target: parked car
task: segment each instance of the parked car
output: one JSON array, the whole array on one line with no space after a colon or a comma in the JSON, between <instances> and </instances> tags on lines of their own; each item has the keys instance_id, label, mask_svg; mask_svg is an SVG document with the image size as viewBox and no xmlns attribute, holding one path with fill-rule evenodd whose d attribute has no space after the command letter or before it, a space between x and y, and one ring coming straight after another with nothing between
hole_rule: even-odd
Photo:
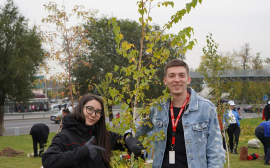
<instances>
[{"instance_id":1,"label":"parked car","mask_svg":"<svg viewBox=\"0 0 270 168\"><path fill-rule=\"evenodd\" d=\"M50 102L52 103L56 103L56 99L51 99Z\"/></svg>"},{"instance_id":2,"label":"parked car","mask_svg":"<svg viewBox=\"0 0 270 168\"><path fill-rule=\"evenodd\" d=\"M55 114L50 116L50 120L55 122L56 123L60 123L62 116L62 110L59 111L59 112Z\"/></svg>"},{"instance_id":3,"label":"parked car","mask_svg":"<svg viewBox=\"0 0 270 168\"><path fill-rule=\"evenodd\" d=\"M52 106L51 104L50 111L55 111L55 112L59 111L59 104L53 104ZM65 105L63 104L61 104L61 110L65 108Z\"/></svg>"},{"instance_id":4,"label":"parked car","mask_svg":"<svg viewBox=\"0 0 270 168\"><path fill-rule=\"evenodd\" d=\"M249 105L245 107L242 109L246 112L248 112L253 113L254 111L257 112L262 112L263 111L263 107L262 107L259 105Z\"/></svg>"}]
</instances>

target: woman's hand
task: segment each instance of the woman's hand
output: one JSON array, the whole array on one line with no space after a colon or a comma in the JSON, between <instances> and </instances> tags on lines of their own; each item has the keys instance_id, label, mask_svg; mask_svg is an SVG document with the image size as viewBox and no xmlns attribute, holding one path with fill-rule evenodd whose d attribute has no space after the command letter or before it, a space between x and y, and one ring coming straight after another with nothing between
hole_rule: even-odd
<instances>
[{"instance_id":1,"label":"woman's hand","mask_svg":"<svg viewBox=\"0 0 270 168\"><path fill-rule=\"evenodd\" d=\"M143 146L142 146L140 141L135 138L131 136L130 136L126 138L125 141L126 144L131 152L132 152L136 155L142 154L141 153L142 148L143 150Z\"/></svg>"},{"instance_id":2,"label":"woman's hand","mask_svg":"<svg viewBox=\"0 0 270 168\"><path fill-rule=\"evenodd\" d=\"M90 158L93 159L96 157L98 151L105 151L105 149L101 147L97 146L96 146L92 144L94 140L94 136L92 136L92 138L87 142L84 144L88 147L90 154Z\"/></svg>"}]
</instances>

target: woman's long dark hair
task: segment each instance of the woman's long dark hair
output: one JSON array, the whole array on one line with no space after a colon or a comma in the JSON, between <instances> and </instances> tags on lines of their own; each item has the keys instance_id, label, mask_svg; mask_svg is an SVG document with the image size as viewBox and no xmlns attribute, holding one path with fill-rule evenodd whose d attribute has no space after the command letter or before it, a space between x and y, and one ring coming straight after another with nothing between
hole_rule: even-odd
<instances>
[{"instance_id":1,"label":"woman's long dark hair","mask_svg":"<svg viewBox=\"0 0 270 168\"><path fill-rule=\"evenodd\" d=\"M101 104L102 110L102 115L97 123L95 124L96 128L98 144L99 146L104 148L106 150L100 153L102 154L105 163L107 167L111 167L110 164L111 149L110 134L108 130L106 128L106 123L105 118L104 107L102 99L96 95L91 94L86 94L84 95L83 95L76 107L73 113L73 117L79 122L83 124L85 124L85 117L83 111L84 106L87 102L92 100L96 100Z\"/></svg>"}]
</instances>

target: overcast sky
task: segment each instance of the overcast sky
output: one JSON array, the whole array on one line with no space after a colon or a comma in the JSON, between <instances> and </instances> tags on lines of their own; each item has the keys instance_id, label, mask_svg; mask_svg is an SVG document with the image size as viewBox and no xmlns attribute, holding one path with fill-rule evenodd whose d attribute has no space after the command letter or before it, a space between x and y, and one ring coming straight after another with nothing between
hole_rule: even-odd
<instances>
[{"instance_id":1,"label":"overcast sky","mask_svg":"<svg viewBox=\"0 0 270 168\"><path fill-rule=\"evenodd\" d=\"M168 32L177 34L182 29L189 26L194 28L194 34L193 38L197 39L198 43L191 52L190 50L186 55L186 60L190 67L195 68L199 67L200 58L203 54L202 49L206 44L206 36L208 32L212 33L214 41L219 44L218 52L231 52L236 49L238 52L245 43L250 43L251 52L254 56L257 52L261 52L261 58L266 59L264 58L270 57L270 0L203 0L202 4L198 4L196 8L191 10L190 14L186 15L181 22L173 26L174 28L166 32ZM65 4L67 11L69 11L76 5L84 5L86 9L98 9L98 17L105 14L123 19L129 19L137 21L139 17L137 5L136 4L137 0L56 0L52 0L60 5ZM49 0L14 0L18 5L23 15L30 20L30 25L36 23L34 24L41 25L41 19L47 16L48 14L43 5L48 4ZM160 8L156 7L152 9L151 14L154 23L163 26L177 10L184 8L186 3L192 0L174 0L175 5L174 8L169 7L167 8L164 7ZM0 6L4 4L5 0L0 0ZM153 3L159 2L154 0Z\"/></svg>"}]
</instances>

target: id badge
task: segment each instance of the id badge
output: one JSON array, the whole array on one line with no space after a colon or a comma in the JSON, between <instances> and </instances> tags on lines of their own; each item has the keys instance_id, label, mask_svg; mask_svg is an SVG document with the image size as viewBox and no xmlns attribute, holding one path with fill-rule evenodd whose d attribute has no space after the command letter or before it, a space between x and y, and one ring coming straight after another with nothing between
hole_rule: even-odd
<instances>
[{"instance_id":1,"label":"id badge","mask_svg":"<svg viewBox=\"0 0 270 168\"><path fill-rule=\"evenodd\" d=\"M175 164L175 151L169 151L169 164Z\"/></svg>"}]
</instances>

